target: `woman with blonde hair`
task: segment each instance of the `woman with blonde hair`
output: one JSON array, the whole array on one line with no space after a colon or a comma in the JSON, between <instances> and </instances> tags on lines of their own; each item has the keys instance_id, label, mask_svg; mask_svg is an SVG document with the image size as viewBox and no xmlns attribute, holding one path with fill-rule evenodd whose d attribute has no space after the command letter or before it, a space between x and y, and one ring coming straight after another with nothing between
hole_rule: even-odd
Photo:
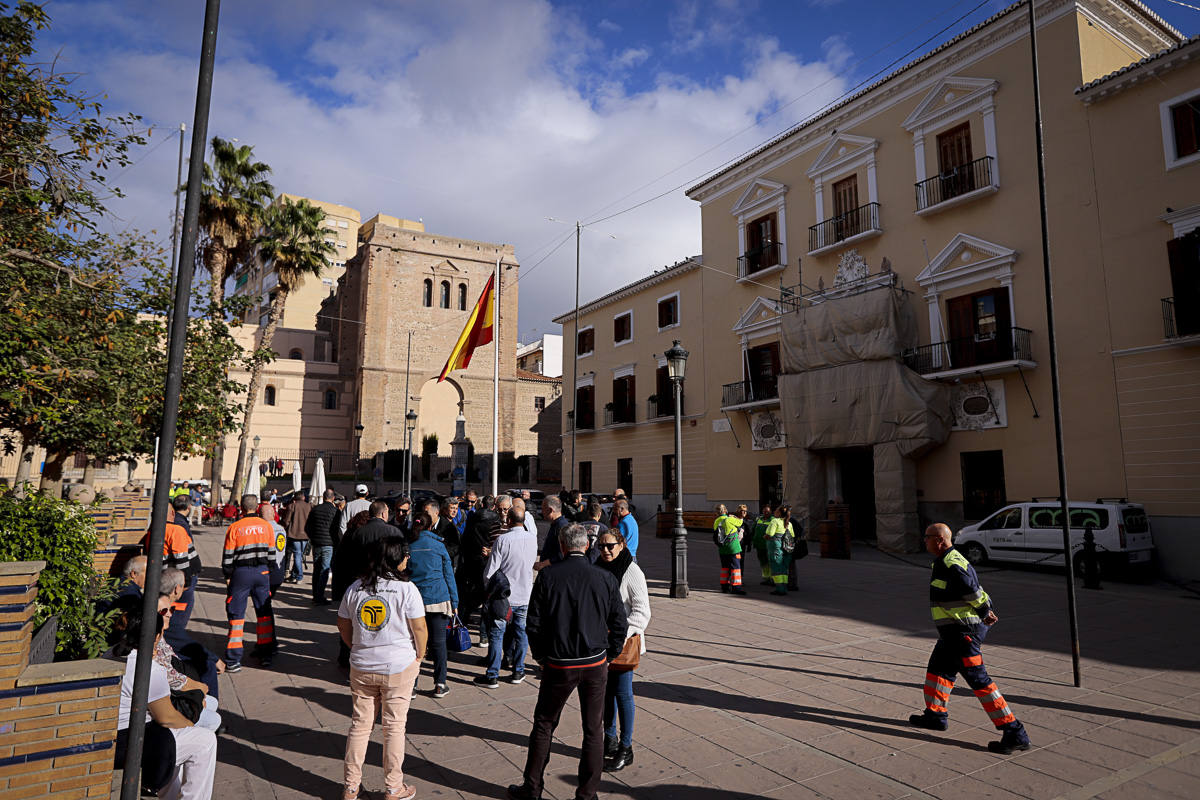
<instances>
[{"instance_id":1,"label":"woman with blonde hair","mask_svg":"<svg viewBox=\"0 0 1200 800\"><path fill-rule=\"evenodd\" d=\"M628 624L625 641L637 634L641 636L638 645L639 657L646 652L645 635L651 616L647 583L643 572L634 560L619 529L609 529L600 534L597 543L600 554L596 566L610 573L617 580L620 596L625 606ZM618 771L633 763L632 741L635 711L633 688L633 670L615 671L610 668L607 680L604 717L605 729L604 771ZM620 734L618 738L618 719Z\"/></svg>"}]
</instances>

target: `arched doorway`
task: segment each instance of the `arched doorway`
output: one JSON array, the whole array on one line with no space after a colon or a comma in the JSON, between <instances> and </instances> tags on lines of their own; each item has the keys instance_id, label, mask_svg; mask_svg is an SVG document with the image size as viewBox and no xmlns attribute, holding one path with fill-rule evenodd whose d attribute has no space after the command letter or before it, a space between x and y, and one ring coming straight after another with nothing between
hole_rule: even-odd
<instances>
[{"instance_id":1,"label":"arched doorway","mask_svg":"<svg viewBox=\"0 0 1200 800\"><path fill-rule=\"evenodd\" d=\"M424 436L437 435L437 456L447 458L451 455L450 443L455 435L456 421L463 398L462 390L452 378L440 383L435 378L428 381L421 387L419 403L417 409L418 419L413 444L414 459L420 459L424 452L423 446ZM436 478L436 468L431 461L431 478Z\"/></svg>"}]
</instances>

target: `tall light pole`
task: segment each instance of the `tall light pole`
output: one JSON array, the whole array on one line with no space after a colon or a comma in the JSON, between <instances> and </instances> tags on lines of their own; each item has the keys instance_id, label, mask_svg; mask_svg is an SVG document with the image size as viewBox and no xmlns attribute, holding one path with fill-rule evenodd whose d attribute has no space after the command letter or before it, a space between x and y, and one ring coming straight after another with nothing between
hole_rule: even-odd
<instances>
[{"instance_id":1,"label":"tall light pole","mask_svg":"<svg viewBox=\"0 0 1200 800\"><path fill-rule=\"evenodd\" d=\"M412 477L413 463L412 454L416 424L418 416L414 409L410 409L405 416L408 442L407 453L407 485L406 494L411 500L412 494Z\"/></svg>"},{"instance_id":2,"label":"tall light pole","mask_svg":"<svg viewBox=\"0 0 1200 800\"><path fill-rule=\"evenodd\" d=\"M682 409L682 389L689 352L680 346L679 340L675 340L665 354L669 377L673 384L674 396L674 466L675 488L675 523L672 544L672 571L670 595L674 598L686 598L688 594L687 563L687 534L683 519L683 499L681 475L682 435L681 413Z\"/></svg>"}]
</instances>

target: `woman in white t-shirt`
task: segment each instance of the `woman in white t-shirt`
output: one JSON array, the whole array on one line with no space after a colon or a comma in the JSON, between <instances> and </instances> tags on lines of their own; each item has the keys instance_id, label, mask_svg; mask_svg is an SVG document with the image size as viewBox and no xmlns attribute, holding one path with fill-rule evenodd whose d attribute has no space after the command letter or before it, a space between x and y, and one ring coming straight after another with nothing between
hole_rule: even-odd
<instances>
[{"instance_id":1,"label":"woman in white t-shirt","mask_svg":"<svg viewBox=\"0 0 1200 800\"><path fill-rule=\"evenodd\" d=\"M160 798L175 800L211 800L215 770L217 744L215 731L194 725L172 705L167 671L152 659L148 694L146 722L152 720L170 731L175 740L176 752L175 768L168 784L157 792ZM138 645L143 619L138 608L127 612L122 637L112 649L114 657L126 657L126 670L122 681L119 701L118 732L129 728ZM156 629L155 647L161 638L164 625L163 615L156 614L152 620L146 619L144 624L154 624Z\"/></svg>"},{"instance_id":2,"label":"woman in white t-shirt","mask_svg":"<svg viewBox=\"0 0 1200 800\"><path fill-rule=\"evenodd\" d=\"M338 628L343 641L350 647L350 679L353 707L344 763L344 800L355 800L359 795L363 765L376 711L380 710L384 736L384 765L387 800L407 800L415 795L416 789L403 781L404 736L408 709L428 639L424 605L418 588L402 576L408 564L408 550L402 536L389 536L370 545L366 573L348 587L342 599L338 616Z\"/></svg>"}]
</instances>

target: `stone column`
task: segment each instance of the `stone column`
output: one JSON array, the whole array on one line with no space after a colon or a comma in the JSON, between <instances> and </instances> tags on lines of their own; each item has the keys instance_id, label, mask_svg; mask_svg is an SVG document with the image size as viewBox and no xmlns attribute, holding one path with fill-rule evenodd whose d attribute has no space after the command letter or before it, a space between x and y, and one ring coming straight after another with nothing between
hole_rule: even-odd
<instances>
[{"instance_id":1,"label":"stone column","mask_svg":"<svg viewBox=\"0 0 1200 800\"><path fill-rule=\"evenodd\" d=\"M456 429L455 436L451 443L451 466L452 492L456 494L465 492L466 486L466 472L468 460L469 443L465 433L465 416L460 412L456 420Z\"/></svg>"},{"instance_id":2,"label":"stone column","mask_svg":"<svg viewBox=\"0 0 1200 800\"><path fill-rule=\"evenodd\" d=\"M873 448L877 543L881 549L897 553L918 552L922 541L917 508L915 463L912 459L903 457L896 442L876 444Z\"/></svg>"}]
</instances>

